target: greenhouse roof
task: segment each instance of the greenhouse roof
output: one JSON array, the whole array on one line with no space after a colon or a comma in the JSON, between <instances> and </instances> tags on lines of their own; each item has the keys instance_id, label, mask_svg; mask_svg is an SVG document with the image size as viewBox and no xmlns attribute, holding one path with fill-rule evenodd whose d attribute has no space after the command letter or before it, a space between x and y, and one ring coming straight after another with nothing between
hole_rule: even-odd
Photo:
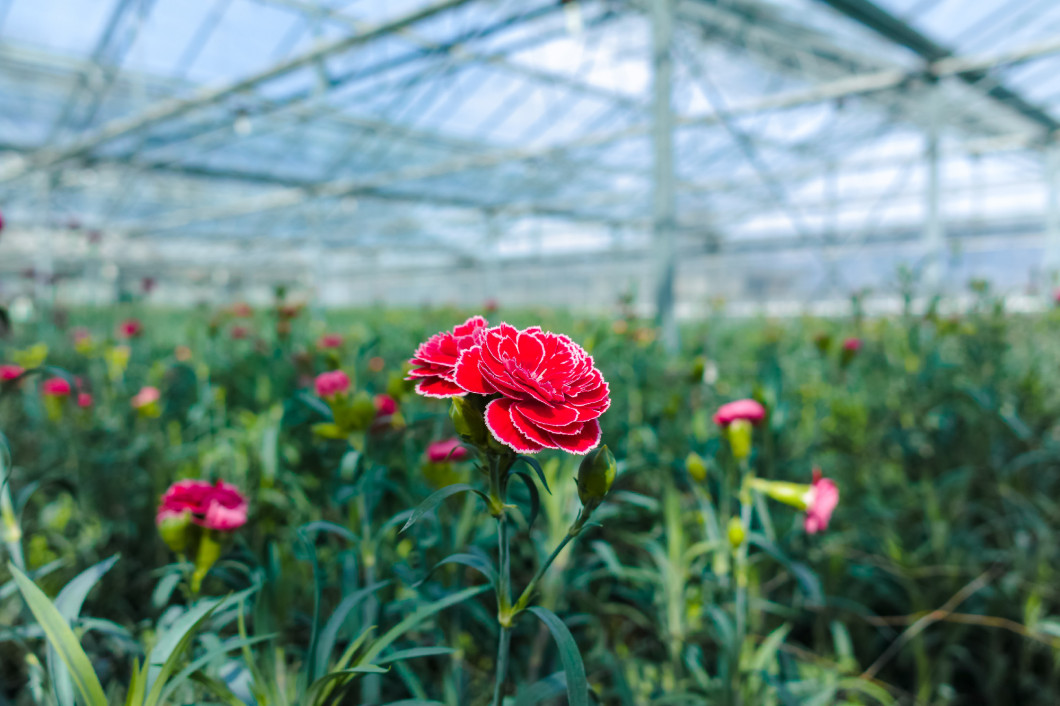
<instances>
[{"instance_id":1,"label":"greenhouse roof","mask_svg":"<svg viewBox=\"0 0 1060 706\"><path fill-rule=\"evenodd\" d=\"M515 259L649 250L661 216L654 159L659 116L653 112L653 6L672 8L674 178L670 189L677 251L754 253L916 241L930 216L928 146L934 134L941 159L938 206L948 237L1013 237L1044 222L1048 194L1045 149L1060 121L1060 4L1047 0L606 0L575 2L539 0L0 0L0 205L13 229L69 229L150 244L159 259L245 258L244 249L354 247L411 266L448 260Z\"/></svg>"}]
</instances>

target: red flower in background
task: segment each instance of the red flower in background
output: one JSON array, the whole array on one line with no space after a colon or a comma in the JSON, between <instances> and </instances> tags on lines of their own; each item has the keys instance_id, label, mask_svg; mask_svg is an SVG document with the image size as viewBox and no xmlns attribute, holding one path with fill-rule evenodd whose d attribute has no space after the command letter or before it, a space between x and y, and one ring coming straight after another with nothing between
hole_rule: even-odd
<instances>
[{"instance_id":1,"label":"red flower in background","mask_svg":"<svg viewBox=\"0 0 1060 706\"><path fill-rule=\"evenodd\" d=\"M335 349L341 347L343 344L344 340L342 336L338 334L325 334L318 339L317 346L321 349Z\"/></svg>"},{"instance_id":2,"label":"red flower in background","mask_svg":"<svg viewBox=\"0 0 1060 706\"><path fill-rule=\"evenodd\" d=\"M374 400L377 416L381 417L395 414L397 410L397 401L392 397L385 394L375 395Z\"/></svg>"},{"instance_id":3,"label":"red flower in background","mask_svg":"<svg viewBox=\"0 0 1060 706\"><path fill-rule=\"evenodd\" d=\"M233 326L230 332L232 339L237 340L241 340L245 339L249 336L250 332L248 328L240 325L235 325L237 326Z\"/></svg>"},{"instance_id":4,"label":"red flower in background","mask_svg":"<svg viewBox=\"0 0 1060 706\"><path fill-rule=\"evenodd\" d=\"M835 483L830 479L822 477L820 469L815 468L813 472L813 481L810 491L804 524L805 531L810 535L827 529L831 516L839 500L839 492Z\"/></svg>"},{"instance_id":5,"label":"red flower in background","mask_svg":"<svg viewBox=\"0 0 1060 706\"><path fill-rule=\"evenodd\" d=\"M24 373L24 369L20 366L12 364L4 364L0 366L0 381L9 381L19 378Z\"/></svg>"},{"instance_id":6,"label":"red flower in background","mask_svg":"<svg viewBox=\"0 0 1060 706\"><path fill-rule=\"evenodd\" d=\"M843 350L852 353L858 353L862 347L863 343L861 339L856 337L850 337L845 339L842 345Z\"/></svg>"},{"instance_id":7,"label":"red flower in background","mask_svg":"<svg viewBox=\"0 0 1060 706\"><path fill-rule=\"evenodd\" d=\"M449 461L458 462L466 459L469 455L468 451L457 438L452 438L447 440L434 442L429 445L427 449L427 456L429 461L433 463L441 463Z\"/></svg>"},{"instance_id":8,"label":"red flower in background","mask_svg":"<svg viewBox=\"0 0 1060 706\"><path fill-rule=\"evenodd\" d=\"M234 304L231 308L231 312L233 316L241 318L247 318L253 316L253 311L249 304L242 302Z\"/></svg>"},{"instance_id":9,"label":"red flower in background","mask_svg":"<svg viewBox=\"0 0 1060 706\"><path fill-rule=\"evenodd\" d=\"M350 380L346 373L340 370L322 373L315 378L315 389L318 396L325 398L335 395L347 392L350 386Z\"/></svg>"},{"instance_id":10,"label":"red flower in background","mask_svg":"<svg viewBox=\"0 0 1060 706\"><path fill-rule=\"evenodd\" d=\"M93 405L94 401L92 395L86 392L82 392L78 394L77 403L79 407L84 409L89 408Z\"/></svg>"},{"instance_id":11,"label":"red flower in background","mask_svg":"<svg viewBox=\"0 0 1060 706\"><path fill-rule=\"evenodd\" d=\"M54 377L46 380L41 384L41 393L46 396L51 397L65 397L71 394L72 388L70 384L66 379L59 377Z\"/></svg>"},{"instance_id":12,"label":"red flower in background","mask_svg":"<svg viewBox=\"0 0 1060 706\"><path fill-rule=\"evenodd\" d=\"M746 420L756 425L763 420L766 414L765 408L758 402L752 399L742 399L722 405L714 415L713 420L719 426L726 427L733 422L739 420Z\"/></svg>"},{"instance_id":13,"label":"red flower in background","mask_svg":"<svg viewBox=\"0 0 1060 706\"><path fill-rule=\"evenodd\" d=\"M455 369L461 353L481 343L484 337L488 324L486 320L480 316L475 316L456 327L451 333L447 331L436 334L419 346L410 362L413 367L406 380L419 380L415 389L419 394L427 397L442 398L465 395L467 391L454 381Z\"/></svg>"},{"instance_id":14,"label":"red flower in background","mask_svg":"<svg viewBox=\"0 0 1060 706\"><path fill-rule=\"evenodd\" d=\"M222 531L231 531L245 524L247 518L248 502L235 486L221 481L211 485L208 481L188 479L176 482L164 494L156 515L156 524L160 525L167 520L189 514L192 522L205 528Z\"/></svg>"},{"instance_id":15,"label":"red flower in background","mask_svg":"<svg viewBox=\"0 0 1060 706\"><path fill-rule=\"evenodd\" d=\"M506 323L486 331L481 343L462 351L455 368L453 380L462 390L483 395L502 395L487 404L485 418L487 427L498 440L518 452L531 453L547 448L559 448L575 454L585 454L599 444L601 433L598 419L610 405L608 385L586 351L565 336L543 331L539 326L520 331Z\"/></svg>"},{"instance_id":16,"label":"red flower in background","mask_svg":"<svg viewBox=\"0 0 1060 706\"><path fill-rule=\"evenodd\" d=\"M119 326L118 333L119 337L127 339L137 337L141 335L143 331L142 323L137 319L133 318L125 321Z\"/></svg>"}]
</instances>

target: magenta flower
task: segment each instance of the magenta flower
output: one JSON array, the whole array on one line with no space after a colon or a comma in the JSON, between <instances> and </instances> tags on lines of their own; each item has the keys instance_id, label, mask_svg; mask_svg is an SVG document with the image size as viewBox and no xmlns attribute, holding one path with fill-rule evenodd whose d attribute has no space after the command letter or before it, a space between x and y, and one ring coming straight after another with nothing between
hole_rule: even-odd
<instances>
[{"instance_id":1,"label":"magenta flower","mask_svg":"<svg viewBox=\"0 0 1060 706\"><path fill-rule=\"evenodd\" d=\"M157 387L145 386L131 399L131 406L136 409L140 409L159 401L160 397L160 392Z\"/></svg>"},{"instance_id":2,"label":"magenta flower","mask_svg":"<svg viewBox=\"0 0 1060 706\"><path fill-rule=\"evenodd\" d=\"M189 517L192 522L204 528L222 531L231 531L245 524L247 519L248 503L246 499L235 486L221 481L211 485L208 481L189 479L179 481L171 485L163 496L156 515L156 523L160 526L167 520L184 517Z\"/></svg>"},{"instance_id":3,"label":"magenta flower","mask_svg":"<svg viewBox=\"0 0 1060 706\"><path fill-rule=\"evenodd\" d=\"M481 343L488 325L487 321L480 316L475 316L456 327L451 333L447 331L436 334L419 346L410 362L413 367L406 380L419 380L415 390L425 397L444 398L465 395L467 391L454 381L455 368L461 353Z\"/></svg>"},{"instance_id":4,"label":"magenta flower","mask_svg":"<svg viewBox=\"0 0 1060 706\"><path fill-rule=\"evenodd\" d=\"M66 379L59 377L54 377L46 380L41 384L41 393L47 397L60 397L64 398L70 395L72 390L70 383Z\"/></svg>"},{"instance_id":5,"label":"magenta flower","mask_svg":"<svg viewBox=\"0 0 1060 706\"><path fill-rule=\"evenodd\" d=\"M758 402L752 399L741 399L722 405L715 413L713 420L716 424L722 427L727 427L733 422L739 420L745 420L757 425L763 420L766 414L765 408Z\"/></svg>"},{"instance_id":6,"label":"magenta flower","mask_svg":"<svg viewBox=\"0 0 1060 706\"><path fill-rule=\"evenodd\" d=\"M325 334L318 339L317 346L321 349L335 349L340 348L343 344L344 340L342 336L338 334Z\"/></svg>"},{"instance_id":7,"label":"magenta flower","mask_svg":"<svg viewBox=\"0 0 1060 706\"><path fill-rule=\"evenodd\" d=\"M94 402L93 397L90 393L84 392L78 393L77 403L80 408L86 409L91 407Z\"/></svg>"},{"instance_id":8,"label":"magenta flower","mask_svg":"<svg viewBox=\"0 0 1060 706\"><path fill-rule=\"evenodd\" d=\"M857 337L849 337L843 341L842 347L844 351L851 353L856 353L861 350L863 343L861 339Z\"/></svg>"},{"instance_id":9,"label":"magenta flower","mask_svg":"<svg viewBox=\"0 0 1060 706\"><path fill-rule=\"evenodd\" d=\"M395 414L397 410L397 401L392 397L385 394L375 395L374 401L377 417L389 416Z\"/></svg>"},{"instance_id":10,"label":"magenta flower","mask_svg":"<svg viewBox=\"0 0 1060 706\"><path fill-rule=\"evenodd\" d=\"M598 419L610 406L608 385L587 352L565 336L543 331L539 326L520 331L507 323L487 330L481 343L462 351L455 367L453 381L464 391L484 395L500 395L486 406L485 423L496 439L518 452L531 453L547 448L559 448L575 454L585 454L599 444L601 433Z\"/></svg>"},{"instance_id":11,"label":"magenta flower","mask_svg":"<svg viewBox=\"0 0 1060 706\"><path fill-rule=\"evenodd\" d=\"M132 318L121 323L118 330L118 334L120 338L128 339L138 337L142 334L143 330L141 322L138 319Z\"/></svg>"},{"instance_id":12,"label":"magenta flower","mask_svg":"<svg viewBox=\"0 0 1060 706\"><path fill-rule=\"evenodd\" d=\"M469 455L467 450L456 437L447 440L434 442L429 445L427 449L427 456L429 461L433 463L441 463L449 461L458 462L467 459Z\"/></svg>"},{"instance_id":13,"label":"magenta flower","mask_svg":"<svg viewBox=\"0 0 1060 706\"><path fill-rule=\"evenodd\" d=\"M815 468L813 472L813 482L807 497L807 508L804 523L805 530L809 534L814 534L827 528L832 514L839 501L839 492L835 483L830 479L822 477L821 469Z\"/></svg>"},{"instance_id":14,"label":"magenta flower","mask_svg":"<svg viewBox=\"0 0 1060 706\"><path fill-rule=\"evenodd\" d=\"M26 371L20 366L12 364L4 364L0 366L0 381L10 381L18 378Z\"/></svg>"},{"instance_id":15,"label":"magenta flower","mask_svg":"<svg viewBox=\"0 0 1060 706\"><path fill-rule=\"evenodd\" d=\"M315 378L315 389L318 396L325 398L344 393L348 391L350 386L350 380L346 373L340 370L322 373Z\"/></svg>"}]
</instances>

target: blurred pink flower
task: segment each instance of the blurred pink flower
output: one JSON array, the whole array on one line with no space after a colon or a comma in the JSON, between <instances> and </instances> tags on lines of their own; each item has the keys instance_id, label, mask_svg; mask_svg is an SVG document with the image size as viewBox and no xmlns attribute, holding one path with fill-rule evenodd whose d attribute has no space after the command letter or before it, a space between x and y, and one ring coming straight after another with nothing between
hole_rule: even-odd
<instances>
[{"instance_id":1,"label":"blurred pink flower","mask_svg":"<svg viewBox=\"0 0 1060 706\"><path fill-rule=\"evenodd\" d=\"M245 524L247 519L248 503L246 499L235 486L221 481L211 485L208 481L189 479L173 483L163 496L156 515L156 524L160 525L168 519L190 514L192 522L208 529L223 531L231 531Z\"/></svg>"},{"instance_id":2,"label":"blurred pink flower","mask_svg":"<svg viewBox=\"0 0 1060 706\"><path fill-rule=\"evenodd\" d=\"M160 398L160 392L157 387L145 386L131 399L131 406L136 409L140 409L154 403L158 402Z\"/></svg>"},{"instance_id":3,"label":"blurred pink flower","mask_svg":"<svg viewBox=\"0 0 1060 706\"><path fill-rule=\"evenodd\" d=\"M862 347L863 343L861 339L857 337L849 337L844 340L842 346L843 350L852 353L858 353Z\"/></svg>"},{"instance_id":4,"label":"blurred pink flower","mask_svg":"<svg viewBox=\"0 0 1060 706\"><path fill-rule=\"evenodd\" d=\"M70 395L72 390L70 383L66 379L59 377L54 377L46 380L41 384L41 393L46 396L51 397L65 397Z\"/></svg>"},{"instance_id":5,"label":"blurred pink flower","mask_svg":"<svg viewBox=\"0 0 1060 706\"><path fill-rule=\"evenodd\" d=\"M0 366L0 381L8 381L13 380L19 377L24 373L24 369L20 366L12 364L4 364Z\"/></svg>"},{"instance_id":6,"label":"blurred pink flower","mask_svg":"<svg viewBox=\"0 0 1060 706\"><path fill-rule=\"evenodd\" d=\"M141 335L143 331L142 323L137 318L131 318L121 323L118 330L119 337L127 339L137 337Z\"/></svg>"},{"instance_id":7,"label":"blurred pink flower","mask_svg":"<svg viewBox=\"0 0 1060 706\"><path fill-rule=\"evenodd\" d=\"M78 394L77 403L80 408L90 408L93 404L94 400L91 394L86 392L82 392Z\"/></svg>"},{"instance_id":8,"label":"blurred pink flower","mask_svg":"<svg viewBox=\"0 0 1060 706\"><path fill-rule=\"evenodd\" d=\"M397 401L392 397L385 394L375 395L374 402L376 408L377 416L389 416L394 414L397 410Z\"/></svg>"},{"instance_id":9,"label":"blurred pink flower","mask_svg":"<svg viewBox=\"0 0 1060 706\"><path fill-rule=\"evenodd\" d=\"M822 477L820 469L815 468L813 472L813 481L807 502L807 507L804 525L807 534L813 534L827 529L832 514L839 501L839 492L835 483L830 479Z\"/></svg>"},{"instance_id":10,"label":"blurred pink flower","mask_svg":"<svg viewBox=\"0 0 1060 706\"><path fill-rule=\"evenodd\" d=\"M737 420L746 420L756 425L763 420L766 414L765 408L758 402L752 399L742 399L722 405L715 413L713 420L717 425L725 427Z\"/></svg>"},{"instance_id":11,"label":"blurred pink flower","mask_svg":"<svg viewBox=\"0 0 1060 706\"><path fill-rule=\"evenodd\" d=\"M246 326L236 325L232 327L230 332L231 338L235 340L241 340L245 339L249 336L250 332Z\"/></svg>"},{"instance_id":12,"label":"blurred pink flower","mask_svg":"<svg viewBox=\"0 0 1060 706\"><path fill-rule=\"evenodd\" d=\"M322 373L316 377L315 383L315 387L317 395L324 398L347 392L350 386L350 380L346 373L340 370Z\"/></svg>"},{"instance_id":13,"label":"blurred pink flower","mask_svg":"<svg viewBox=\"0 0 1060 706\"><path fill-rule=\"evenodd\" d=\"M428 460L434 463L440 463L448 461L458 462L466 459L469 455L467 450L456 437L447 440L434 442L429 445L427 449Z\"/></svg>"},{"instance_id":14,"label":"blurred pink flower","mask_svg":"<svg viewBox=\"0 0 1060 706\"><path fill-rule=\"evenodd\" d=\"M326 334L321 336L317 343L318 348L323 349L333 349L341 347L343 344L344 340L342 336L338 334Z\"/></svg>"}]
</instances>

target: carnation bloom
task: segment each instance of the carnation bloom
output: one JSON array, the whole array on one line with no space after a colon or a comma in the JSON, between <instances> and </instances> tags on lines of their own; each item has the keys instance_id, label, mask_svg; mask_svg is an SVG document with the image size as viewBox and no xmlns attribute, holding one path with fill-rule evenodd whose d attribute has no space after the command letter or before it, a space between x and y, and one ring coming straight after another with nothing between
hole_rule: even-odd
<instances>
[{"instance_id":1,"label":"carnation bloom","mask_svg":"<svg viewBox=\"0 0 1060 706\"><path fill-rule=\"evenodd\" d=\"M186 517L196 524L204 528L222 531L231 531L245 524L247 518L248 502L235 486L221 481L214 484L201 480L188 479L176 482L169 487L163 496L156 515L156 524L161 525L167 520Z\"/></svg>"},{"instance_id":2,"label":"carnation bloom","mask_svg":"<svg viewBox=\"0 0 1060 706\"><path fill-rule=\"evenodd\" d=\"M835 483L830 479L822 477L820 469L815 468L813 472L813 482L805 497L807 508L804 523L805 530L809 535L827 529L832 513L839 502L839 492Z\"/></svg>"},{"instance_id":3,"label":"carnation bloom","mask_svg":"<svg viewBox=\"0 0 1060 706\"><path fill-rule=\"evenodd\" d=\"M125 321L120 324L118 331L119 336L126 339L141 336L143 328L141 322L137 319L133 318Z\"/></svg>"},{"instance_id":4,"label":"carnation bloom","mask_svg":"<svg viewBox=\"0 0 1060 706\"><path fill-rule=\"evenodd\" d=\"M317 346L321 349L333 349L341 347L344 340L342 336L338 334L325 334L318 339Z\"/></svg>"},{"instance_id":5,"label":"carnation bloom","mask_svg":"<svg viewBox=\"0 0 1060 706\"><path fill-rule=\"evenodd\" d=\"M66 379L59 377L54 377L46 380L41 384L41 390L42 394L48 397L65 397L70 395L72 390L70 383Z\"/></svg>"},{"instance_id":6,"label":"carnation bloom","mask_svg":"<svg viewBox=\"0 0 1060 706\"><path fill-rule=\"evenodd\" d=\"M24 370L21 366L12 364L4 364L0 366L0 381L8 381L13 380L21 376L24 372Z\"/></svg>"},{"instance_id":7,"label":"carnation bloom","mask_svg":"<svg viewBox=\"0 0 1060 706\"><path fill-rule=\"evenodd\" d=\"M480 344L483 340L488 324L486 320L480 316L474 316L458 326L451 332L446 331L436 334L419 346L410 362L413 367L406 380L418 380L416 390L419 394L427 397L444 398L465 395L467 391L454 381L455 367L462 352Z\"/></svg>"},{"instance_id":8,"label":"carnation bloom","mask_svg":"<svg viewBox=\"0 0 1060 706\"><path fill-rule=\"evenodd\" d=\"M82 392L78 394L77 403L80 408L90 408L93 404L94 400L91 394L86 392Z\"/></svg>"},{"instance_id":9,"label":"carnation bloom","mask_svg":"<svg viewBox=\"0 0 1060 706\"><path fill-rule=\"evenodd\" d=\"M159 401L160 397L160 392L156 387L148 386L144 386L131 400L132 406L136 409L140 409Z\"/></svg>"},{"instance_id":10,"label":"carnation bloom","mask_svg":"<svg viewBox=\"0 0 1060 706\"><path fill-rule=\"evenodd\" d=\"M851 353L855 353L861 350L863 344L861 339L857 337L849 337L843 341L842 347L844 351Z\"/></svg>"},{"instance_id":11,"label":"carnation bloom","mask_svg":"<svg viewBox=\"0 0 1060 706\"><path fill-rule=\"evenodd\" d=\"M350 380L346 373L340 370L322 373L315 378L315 388L317 395L324 398L347 392L350 386Z\"/></svg>"},{"instance_id":12,"label":"carnation bloom","mask_svg":"<svg viewBox=\"0 0 1060 706\"><path fill-rule=\"evenodd\" d=\"M374 397L374 403L376 410L377 416L390 416L397 412L397 401L392 397L385 394L381 394Z\"/></svg>"},{"instance_id":13,"label":"carnation bloom","mask_svg":"<svg viewBox=\"0 0 1060 706\"><path fill-rule=\"evenodd\" d=\"M246 326L237 325L233 326L230 332L231 337L235 340L241 340L247 338L249 335L249 330Z\"/></svg>"},{"instance_id":14,"label":"carnation bloom","mask_svg":"<svg viewBox=\"0 0 1060 706\"><path fill-rule=\"evenodd\" d=\"M456 437L447 440L434 442L429 445L427 449L427 456L429 461L433 463L442 463L448 461L458 462L466 459L469 455L467 450Z\"/></svg>"},{"instance_id":15,"label":"carnation bloom","mask_svg":"<svg viewBox=\"0 0 1060 706\"><path fill-rule=\"evenodd\" d=\"M501 396L490 401L485 410L485 423L496 439L518 452L531 453L547 448L559 448L575 454L585 454L599 444L601 433L598 419L610 405L608 385L586 351L565 336L543 331L539 326L520 331L506 323L487 330L480 343L463 351L455 367L453 379L462 390L476 394Z\"/></svg>"},{"instance_id":16,"label":"carnation bloom","mask_svg":"<svg viewBox=\"0 0 1060 706\"><path fill-rule=\"evenodd\" d=\"M764 419L766 412L764 407L758 402L752 399L742 399L722 405L715 413L713 420L718 426L726 427L736 420L745 420L757 425Z\"/></svg>"}]
</instances>

